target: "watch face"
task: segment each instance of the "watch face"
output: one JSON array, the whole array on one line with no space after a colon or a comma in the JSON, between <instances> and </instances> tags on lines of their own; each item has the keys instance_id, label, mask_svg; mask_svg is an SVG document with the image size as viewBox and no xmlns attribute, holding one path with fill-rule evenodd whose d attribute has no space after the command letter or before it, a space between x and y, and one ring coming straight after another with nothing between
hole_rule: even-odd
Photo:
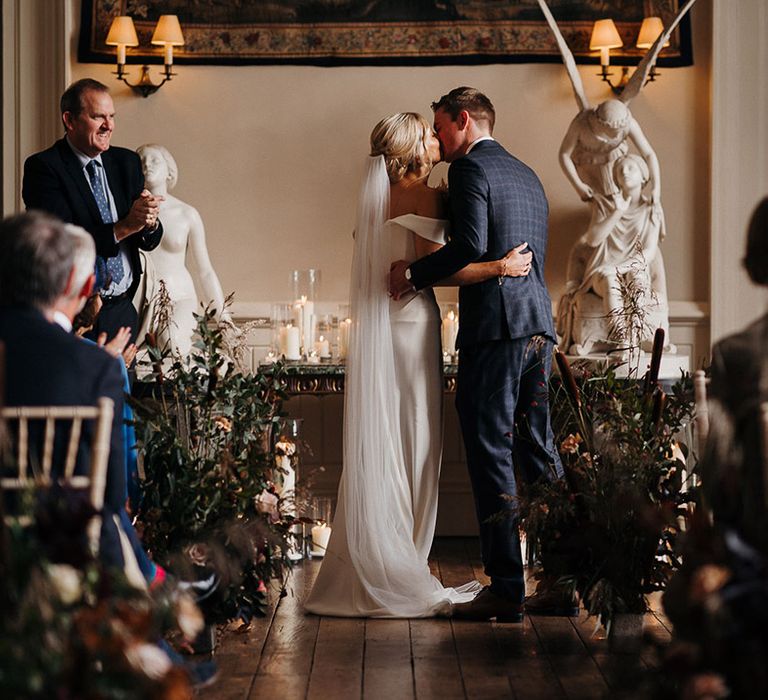
<instances>
[{"instance_id":1,"label":"watch face","mask_svg":"<svg viewBox=\"0 0 768 700\"><path fill-rule=\"evenodd\" d=\"M411 279L411 272L410 268L406 268L404 274L406 279L410 281Z\"/></svg>"}]
</instances>

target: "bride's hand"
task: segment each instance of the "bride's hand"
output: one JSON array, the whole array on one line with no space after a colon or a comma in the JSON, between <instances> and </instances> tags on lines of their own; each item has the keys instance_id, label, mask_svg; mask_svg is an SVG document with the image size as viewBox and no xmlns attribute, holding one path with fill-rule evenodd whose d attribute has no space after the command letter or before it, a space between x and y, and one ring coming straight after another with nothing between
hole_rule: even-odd
<instances>
[{"instance_id":1,"label":"bride's hand","mask_svg":"<svg viewBox=\"0 0 768 700\"><path fill-rule=\"evenodd\" d=\"M512 277L527 276L530 272L532 261L532 252L521 252L528 246L527 242L519 245L510 250L499 262L501 266L499 277L508 276Z\"/></svg>"}]
</instances>

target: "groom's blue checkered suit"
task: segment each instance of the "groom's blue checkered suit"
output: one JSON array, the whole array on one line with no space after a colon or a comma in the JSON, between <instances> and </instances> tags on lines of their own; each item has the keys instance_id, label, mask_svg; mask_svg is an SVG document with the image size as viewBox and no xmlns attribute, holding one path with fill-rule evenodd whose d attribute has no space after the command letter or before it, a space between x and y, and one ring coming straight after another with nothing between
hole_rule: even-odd
<instances>
[{"instance_id":1,"label":"groom's blue checkered suit","mask_svg":"<svg viewBox=\"0 0 768 700\"><path fill-rule=\"evenodd\" d=\"M452 238L442 249L409 265L413 283L419 290L451 275L471 262L501 259L510 249L526 241L533 255L531 273L526 277L494 279L460 288L459 369L456 404L462 427L479 523L485 570L492 580L492 590L503 596L522 601L524 590L523 571L514 505L501 496L517 494L516 475L528 482L563 471L551 437L547 389L554 332L550 298L543 277L548 225L548 203L537 174L491 139L478 142L468 154L450 164L449 183ZM488 518L507 510L511 516L488 522Z\"/></svg>"}]
</instances>

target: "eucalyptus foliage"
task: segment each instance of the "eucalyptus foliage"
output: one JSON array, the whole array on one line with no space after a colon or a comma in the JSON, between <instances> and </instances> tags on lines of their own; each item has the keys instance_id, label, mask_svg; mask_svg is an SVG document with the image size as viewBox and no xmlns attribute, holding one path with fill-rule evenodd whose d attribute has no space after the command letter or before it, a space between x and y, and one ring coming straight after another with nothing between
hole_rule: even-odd
<instances>
[{"instance_id":1,"label":"eucalyptus foliage","mask_svg":"<svg viewBox=\"0 0 768 700\"><path fill-rule=\"evenodd\" d=\"M144 542L156 560L177 569L185 563L213 570L220 576L225 590L220 598L223 616L241 615L246 618L257 611L265 581L283 576L287 561L284 557L290 522L274 522L257 510L257 497L272 487L274 464L271 442L285 390L280 363L248 375L240 370L225 351L224 329L215 321L217 312L210 307L195 316L197 323L196 337L190 357L176 356L156 340L164 335L161 328L148 335L148 350L152 371L145 397L132 399L138 446L145 470L143 497L139 510Z\"/></svg>"}]
</instances>

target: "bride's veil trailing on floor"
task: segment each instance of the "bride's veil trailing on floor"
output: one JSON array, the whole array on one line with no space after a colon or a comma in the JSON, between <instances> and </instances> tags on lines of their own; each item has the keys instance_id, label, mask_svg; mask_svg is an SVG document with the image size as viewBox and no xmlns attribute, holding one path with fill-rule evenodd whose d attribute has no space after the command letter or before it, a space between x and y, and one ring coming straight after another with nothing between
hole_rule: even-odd
<instances>
[{"instance_id":1,"label":"bride's veil trailing on floor","mask_svg":"<svg viewBox=\"0 0 768 700\"><path fill-rule=\"evenodd\" d=\"M414 519L411 493L407 477L399 419L399 404L389 312L388 282L390 245L385 232L385 223L389 215L389 183L383 156L369 157L358 205L351 283L352 325L345 380L343 472L339 495L343 511L351 562L365 591L385 615L409 617L433 614L448 603L470 600L477 588L445 589L430 573L427 561L418 555L413 540Z\"/></svg>"}]
</instances>

